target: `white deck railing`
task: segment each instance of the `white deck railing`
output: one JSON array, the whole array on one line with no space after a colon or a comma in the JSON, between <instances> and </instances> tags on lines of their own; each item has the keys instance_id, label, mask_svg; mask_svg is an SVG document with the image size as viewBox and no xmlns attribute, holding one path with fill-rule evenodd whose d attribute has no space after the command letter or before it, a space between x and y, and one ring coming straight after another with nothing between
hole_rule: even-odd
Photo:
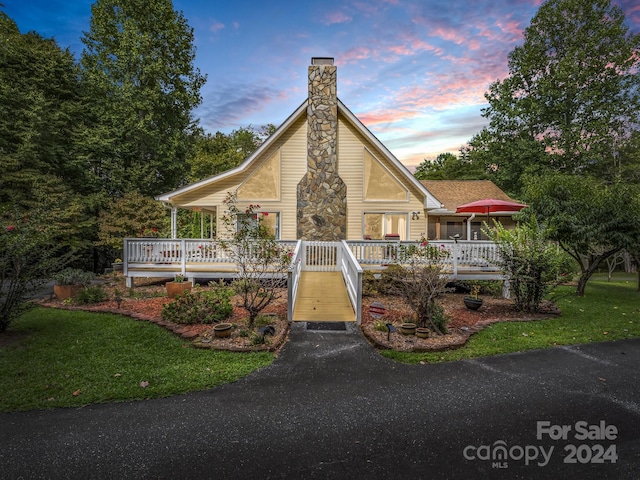
<instances>
[{"instance_id":1,"label":"white deck railing","mask_svg":"<svg viewBox=\"0 0 640 480\"><path fill-rule=\"evenodd\" d=\"M433 240L428 243L447 251L450 254L443 259L444 265L451 273L454 278L460 273L477 272L498 272L499 268L495 266L498 256L496 244L489 241L467 241ZM382 268L397 261L400 246L418 245L415 241L392 242L388 241L367 241L351 241L347 242L357 261L368 268Z\"/></svg>"},{"instance_id":2,"label":"white deck railing","mask_svg":"<svg viewBox=\"0 0 640 480\"><path fill-rule=\"evenodd\" d=\"M346 241L341 241L341 252L339 256L339 264L347 289L347 291L356 315L356 322L359 326L361 323L362 297L362 276L363 270L350 249Z\"/></svg>"},{"instance_id":3,"label":"white deck railing","mask_svg":"<svg viewBox=\"0 0 640 480\"><path fill-rule=\"evenodd\" d=\"M302 270L323 271L341 271L359 324L361 315L362 265L367 269L382 269L396 261L401 246L416 245L416 242L370 241L323 242L281 241L280 244L289 245L293 251L292 261L288 274L288 316L292 318L300 275ZM170 239L130 238L124 240L124 272L128 285L133 276L162 276L171 277L176 274L194 277L235 276L233 259L229 251L223 248L219 241L207 239ZM452 278L490 278L501 278L501 271L495 266L498 256L496 244L486 241L458 241L442 240L429 243L450 253L444 260L445 268Z\"/></svg>"},{"instance_id":4,"label":"white deck railing","mask_svg":"<svg viewBox=\"0 0 640 480\"><path fill-rule=\"evenodd\" d=\"M292 321L299 283L303 265L302 252L303 252L302 245L302 241L298 241L294 250L293 249L292 261L288 273L287 285L288 307L288 322Z\"/></svg>"}]
</instances>

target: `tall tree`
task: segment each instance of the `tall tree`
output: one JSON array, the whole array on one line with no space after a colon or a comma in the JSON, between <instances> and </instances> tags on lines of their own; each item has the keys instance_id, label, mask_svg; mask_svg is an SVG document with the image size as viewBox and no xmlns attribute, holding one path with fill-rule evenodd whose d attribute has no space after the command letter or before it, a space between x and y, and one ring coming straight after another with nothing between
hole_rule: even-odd
<instances>
[{"instance_id":1,"label":"tall tree","mask_svg":"<svg viewBox=\"0 0 640 480\"><path fill-rule=\"evenodd\" d=\"M42 192L49 185L62 183L78 192L87 193L85 167L76 155L77 124L82 116L80 88L74 58L68 50L61 50L53 39L45 39L33 31L22 35L13 21L0 11L0 112L0 204L9 202L26 209L34 203L34 191Z\"/></svg>"},{"instance_id":2,"label":"tall tree","mask_svg":"<svg viewBox=\"0 0 640 480\"><path fill-rule=\"evenodd\" d=\"M458 156L451 153L441 153L433 160L426 159L417 166L414 176L420 180L476 180L485 178L483 166L479 163L472 163L469 158L462 155Z\"/></svg>"},{"instance_id":3,"label":"tall tree","mask_svg":"<svg viewBox=\"0 0 640 480\"><path fill-rule=\"evenodd\" d=\"M615 164L615 152L620 144L638 124L640 112L640 35L628 33L623 12L607 0L549 0L540 7L524 34L524 43L513 50L509 56L509 77L492 84L486 96L490 106L483 113L491 121L486 131L471 142L477 147L496 142L515 140L534 156L535 162L544 162L545 168L564 173L585 173L612 178ZM516 156L511 160L521 163L531 159L529 155L522 158ZM537 150L529 148L536 143L543 147Z\"/></svg>"},{"instance_id":4,"label":"tall tree","mask_svg":"<svg viewBox=\"0 0 640 480\"><path fill-rule=\"evenodd\" d=\"M90 28L82 40L86 47L81 56L82 75L88 90L89 107L93 117L85 131L86 155L96 178L108 180L108 194L114 196L137 190L144 194L152 195L175 188L184 181L187 171L186 161L191 151L191 140L198 123L192 116L192 110L201 103L200 90L206 79L193 64L195 56L193 31L182 14L174 10L171 0L99 0L93 5Z\"/></svg>"}]
</instances>

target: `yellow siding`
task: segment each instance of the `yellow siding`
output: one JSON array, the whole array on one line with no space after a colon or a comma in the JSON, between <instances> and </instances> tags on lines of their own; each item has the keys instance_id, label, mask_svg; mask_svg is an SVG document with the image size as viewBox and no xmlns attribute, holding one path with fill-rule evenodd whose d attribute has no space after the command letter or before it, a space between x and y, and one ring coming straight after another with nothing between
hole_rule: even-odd
<instances>
[{"instance_id":1,"label":"yellow siding","mask_svg":"<svg viewBox=\"0 0 640 480\"><path fill-rule=\"evenodd\" d=\"M347 186L347 240L359 240L363 239L362 224L364 212L399 212L408 213L409 225L409 239L418 239L420 235L427 232L427 222L420 192L413 186L403 181L404 175L388 161L383 153L379 150L339 114L338 123L338 172ZM218 218L225 213L221 205L228 192L235 190L264 164L262 163L280 150L281 174L280 182L281 190L280 200L259 201L261 211L280 212L280 238L284 240L293 240L297 238L296 225L296 216L297 204L296 193L297 185L307 170L306 131L306 116L302 115L287 131L243 172L224 179L215 184L201 187L172 198L172 202L179 207L190 208L202 207L217 211L218 225L222 225ZM363 196L364 179L363 177L365 148L395 176L409 191L409 199L405 201L364 201ZM414 211L419 212L419 220L413 220L410 214ZM240 202L240 208L251 201Z\"/></svg>"},{"instance_id":2,"label":"yellow siding","mask_svg":"<svg viewBox=\"0 0 640 480\"><path fill-rule=\"evenodd\" d=\"M280 238L284 240L296 239L296 186L306 171L306 116L296 122L268 149L245 171L222 180L213 185L205 186L199 189L186 192L179 196L172 198L173 203L184 208L205 207L211 208L221 205L228 192L234 191L262 165L264 161L276 153L280 148L281 168L281 193L280 200L266 201L260 201L260 210L280 213L281 231ZM224 208L217 208L218 225L222 224L219 219L224 213ZM241 207L252 202L240 202Z\"/></svg>"},{"instance_id":3,"label":"yellow siding","mask_svg":"<svg viewBox=\"0 0 640 480\"><path fill-rule=\"evenodd\" d=\"M363 238L362 226L363 212L404 212L409 213L409 239L414 240L419 238L421 233L426 234L426 218L422 201L414 187L403 182L409 193L409 201L364 201L363 196L364 182L363 178L365 147L399 180L405 178L391 163L386 161L384 154L379 150L348 122L339 115L338 140L338 170L342 179L347 185L347 211L348 217L347 240L359 240ZM411 214L414 210L419 212L419 220L411 220Z\"/></svg>"}]
</instances>

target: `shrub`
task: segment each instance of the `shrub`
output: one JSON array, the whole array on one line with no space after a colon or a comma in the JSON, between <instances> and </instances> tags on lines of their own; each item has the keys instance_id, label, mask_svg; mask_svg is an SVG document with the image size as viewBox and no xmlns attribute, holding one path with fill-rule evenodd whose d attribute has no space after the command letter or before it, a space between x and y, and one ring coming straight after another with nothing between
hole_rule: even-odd
<instances>
[{"instance_id":1,"label":"shrub","mask_svg":"<svg viewBox=\"0 0 640 480\"><path fill-rule=\"evenodd\" d=\"M397 264L391 264L382 271L378 284L378 292L383 295L402 295L398 292L402 287L402 282L398 280L406 276L406 272L402 266Z\"/></svg>"},{"instance_id":2,"label":"shrub","mask_svg":"<svg viewBox=\"0 0 640 480\"><path fill-rule=\"evenodd\" d=\"M54 281L59 285L82 285L86 287L90 285L95 276L95 274L91 272L72 268L67 268L54 274L53 277Z\"/></svg>"},{"instance_id":3,"label":"shrub","mask_svg":"<svg viewBox=\"0 0 640 480\"><path fill-rule=\"evenodd\" d=\"M263 221L266 214L259 211L260 206L252 204L245 209L238 207L236 195L229 192L224 202L228 208L221 218L223 230L228 238L222 239L220 243L221 247L229 252L232 262L236 264L239 275L233 285L240 298L238 305L246 309L249 315L248 327L252 328L259 313L273 301L281 296L286 285L287 274L293 253L289 248L279 244L271 234Z\"/></svg>"},{"instance_id":4,"label":"shrub","mask_svg":"<svg viewBox=\"0 0 640 480\"><path fill-rule=\"evenodd\" d=\"M90 304L99 303L108 299L108 295L101 285L96 285L83 288L74 298L75 303L82 304Z\"/></svg>"},{"instance_id":5,"label":"shrub","mask_svg":"<svg viewBox=\"0 0 640 480\"><path fill-rule=\"evenodd\" d=\"M167 321L182 324L191 324L202 323L206 324L219 322L229 317L233 311L233 307L229 299L233 296L233 291L227 287L220 285L209 291L198 290L191 292L187 292L170 303L164 306L162 313L162 318Z\"/></svg>"},{"instance_id":6,"label":"shrub","mask_svg":"<svg viewBox=\"0 0 640 480\"><path fill-rule=\"evenodd\" d=\"M492 241L496 242L500 260L495 263L509 276L510 289L515 301L515 306L519 311L536 312L540 304L553 285L558 282L559 275L566 267L566 257L557 245L547 240L547 225L538 223L535 217L531 217L528 222L519 223L514 230L507 230L501 224L496 223L495 227L485 232Z\"/></svg>"},{"instance_id":7,"label":"shrub","mask_svg":"<svg viewBox=\"0 0 640 480\"><path fill-rule=\"evenodd\" d=\"M369 270L364 270L362 276L362 292L363 296L375 296L378 292L378 288L379 280L375 278L375 276L373 272Z\"/></svg>"},{"instance_id":8,"label":"shrub","mask_svg":"<svg viewBox=\"0 0 640 480\"><path fill-rule=\"evenodd\" d=\"M395 264L388 267L383 274L385 278L384 286L388 293L403 296L409 306L414 312L418 326L430 328L434 332L440 334L446 333L447 318L445 317L441 306L436 303L436 298L448 290L446 286L448 282L447 276L443 271L443 260L450 254L439 247L430 245L426 240L422 239L414 245L400 246Z\"/></svg>"},{"instance_id":9,"label":"shrub","mask_svg":"<svg viewBox=\"0 0 640 480\"><path fill-rule=\"evenodd\" d=\"M387 325L384 321L380 320L375 320L374 323L374 330L387 333L386 332L389 330Z\"/></svg>"}]
</instances>

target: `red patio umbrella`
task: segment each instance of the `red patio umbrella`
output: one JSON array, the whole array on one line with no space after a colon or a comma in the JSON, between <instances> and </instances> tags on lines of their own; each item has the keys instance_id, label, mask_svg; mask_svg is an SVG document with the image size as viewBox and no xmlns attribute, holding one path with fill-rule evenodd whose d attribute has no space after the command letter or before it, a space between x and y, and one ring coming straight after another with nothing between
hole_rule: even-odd
<instances>
[{"instance_id":1,"label":"red patio umbrella","mask_svg":"<svg viewBox=\"0 0 640 480\"><path fill-rule=\"evenodd\" d=\"M487 223L489 220L489 214L499 212L516 212L528 206L527 205L514 202L490 198L487 198L458 206L455 213L472 213L487 214Z\"/></svg>"}]
</instances>

